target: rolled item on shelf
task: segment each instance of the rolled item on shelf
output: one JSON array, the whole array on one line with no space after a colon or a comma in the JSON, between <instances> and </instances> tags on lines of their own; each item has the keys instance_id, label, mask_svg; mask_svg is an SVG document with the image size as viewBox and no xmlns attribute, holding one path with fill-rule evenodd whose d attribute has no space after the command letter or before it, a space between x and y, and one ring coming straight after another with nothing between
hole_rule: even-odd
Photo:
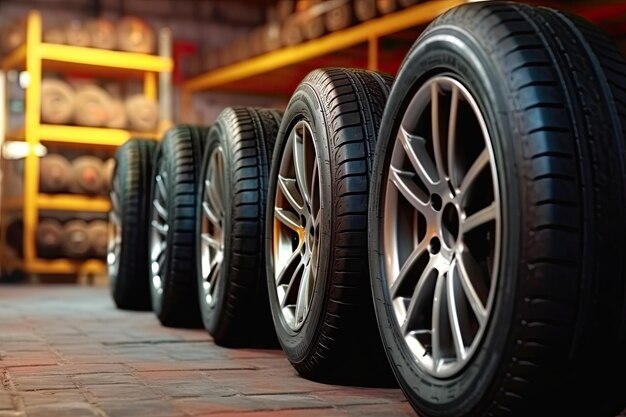
<instances>
[{"instance_id":1,"label":"rolled item on shelf","mask_svg":"<svg viewBox=\"0 0 626 417\"><path fill-rule=\"evenodd\" d=\"M354 14L356 19L361 22L369 20L377 16L377 0L354 0Z\"/></svg>"},{"instance_id":2,"label":"rolled item on shelf","mask_svg":"<svg viewBox=\"0 0 626 417\"><path fill-rule=\"evenodd\" d=\"M269 23L263 26L263 30L264 34L263 39L264 48L264 52L269 52L278 49L282 46L281 37L281 27L279 23L273 22L274 23Z\"/></svg>"},{"instance_id":3,"label":"rolled item on shelf","mask_svg":"<svg viewBox=\"0 0 626 417\"><path fill-rule=\"evenodd\" d=\"M102 88L96 85L86 85L78 88L75 98L74 122L79 125L94 127L103 127L107 125L111 119L113 108L112 99L108 92Z\"/></svg>"},{"instance_id":4,"label":"rolled item on shelf","mask_svg":"<svg viewBox=\"0 0 626 417\"><path fill-rule=\"evenodd\" d=\"M330 0L324 4L329 8L325 15L326 31L332 32L344 29L352 25L353 21L353 11L351 2L347 0Z\"/></svg>"},{"instance_id":5,"label":"rolled item on shelf","mask_svg":"<svg viewBox=\"0 0 626 417\"><path fill-rule=\"evenodd\" d=\"M88 155L84 155L76 158L71 162L72 168L73 180L70 185L70 191L74 193L87 194L100 194L102 191L104 181L103 162L100 158Z\"/></svg>"},{"instance_id":6,"label":"rolled item on shelf","mask_svg":"<svg viewBox=\"0 0 626 417\"><path fill-rule=\"evenodd\" d=\"M295 12L296 8L296 1L292 0L283 0L275 2L275 4L267 9L267 22L282 22Z\"/></svg>"},{"instance_id":7,"label":"rolled item on shelf","mask_svg":"<svg viewBox=\"0 0 626 417\"><path fill-rule=\"evenodd\" d=\"M64 237L63 232L63 226L59 220L55 219L41 219L38 224L35 237L36 247L38 257L45 258L57 258L63 256L63 241Z\"/></svg>"},{"instance_id":8,"label":"rolled item on shelf","mask_svg":"<svg viewBox=\"0 0 626 417\"><path fill-rule=\"evenodd\" d=\"M112 20L102 17L92 19L87 22L86 27L90 35L91 41L91 45L96 48L105 49L115 49L117 45L116 32L116 25Z\"/></svg>"},{"instance_id":9,"label":"rolled item on shelf","mask_svg":"<svg viewBox=\"0 0 626 417\"><path fill-rule=\"evenodd\" d=\"M58 44L66 44L66 34L64 29L58 28L49 28L51 29L44 30L42 34L43 42L47 43Z\"/></svg>"},{"instance_id":10,"label":"rolled item on shelf","mask_svg":"<svg viewBox=\"0 0 626 417\"><path fill-rule=\"evenodd\" d=\"M324 35L326 29L325 24L325 20L323 15L309 13L305 13L302 20L302 31L303 35L306 40L315 39L320 37Z\"/></svg>"},{"instance_id":11,"label":"rolled item on shelf","mask_svg":"<svg viewBox=\"0 0 626 417\"><path fill-rule=\"evenodd\" d=\"M106 159L103 163L103 194L108 195L112 188L113 175L115 170L116 162L115 158L111 158Z\"/></svg>"},{"instance_id":12,"label":"rolled item on shelf","mask_svg":"<svg viewBox=\"0 0 626 417\"><path fill-rule=\"evenodd\" d=\"M62 193L68 190L73 179L73 174L72 165L66 157L57 153L51 153L40 158L39 187L40 192L45 193Z\"/></svg>"},{"instance_id":13,"label":"rolled item on shelf","mask_svg":"<svg viewBox=\"0 0 626 417\"><path fill-rule=\"evenodd\" d=\"M86 232L90 243L91 253L93 257L100 259L105 259L107 254L108 244L108 223L103 220L93 220L87 223L87 228Z\"/></svg>"},{"instance_id":14,"label":"rolled item on shelf","mask_svg":"<svg viewBox=\"0 0 626 417\"><path fill-rule=\"evenodd\" d=\"M106 123L106 127L112 128L125 129L128 125L128 119L123 101L119 99L113 98L111 100L111 113L109 121Z\"/></svg>"},{"instance_id":15,"label":"rolled item on shelf","mask_svg":"<svg viewBox=\"0 0 626 417\"><path fill-rule=\"evenodd\" d=\"M43 123L62 124L66 124L71 122L74 114L76 99L76 93L73 87L64 81L59 79L49 78L44 78L41 83L41 119Z\"/></svg>"},{"instance_id":16,"label":"rolled item on shelf","mask_svg":"<svg viewBox=\"0 0 626 417\"><path fill-rule=\"evenodd\" d=\"M87 28L83 21L79 19L73 19L68 22L65 28L65 40L67 44L75 46L88 47L92 45L90 33Z\"/></svg>"},{"instance_id":17,"label":"rolled item on shelf","mask_svg":"<svg viewBox=\"0 0 626 417\"><path fill-rule=\"evenodd\" d=\"M397 0L376 0L377 6L378 11L382 14L387 14L397 10L398 7Z\"/></svg>"},{"instance_id":18,"label":"rolled item on shelf","mask_svg":"<svg viewBox=\"0 0 626 417\"><path fill-rule=\"evenodd\" d=\"M25 41L25 27L23 22L19 21L15 21L8 24L2 29L0 42L3 53L8 53L24 43Z\"/></svg>"},{"instance_id":19,"label":"rolled item on shelf","mask_svg":"<svg viewBox=\"0 0 626 417\"><path fill-rule=\"evenodd\" d=\"M282 23L281 30L281 38L284 45L288 46L295 45L301 43L303 39L301 15L299 14L293 14Z\"/></svg>"},{"instance_id":20,"label":"rolled item on shelf","mask_svg":"<svg viewBox=\"0 0 626 417\"><path fill-rule=\"evenodd\" d=\"M117 45L118 49L124 51L149 54L154 52L156 45L155 35L153 30L147 22L135 16L125 16L118 22L116 30Z\"/></svg>"},{"instance_id":21,"label":"rolled item on shelf","mask_svg":"<svg viewBox=\"0 0 626 417\"><path fill-rule=\"evenodd\" d=\"M69 258L80 259L86 258L90 251L91 246L87 232L87 222L79 219L75 219L66 222L63 226L62 236L63 234L62 245L63 255Z\"/></svg>"},{"instance_id":22,"label":"rolled item on shelf","mask_svg":"<svg viewBox=\"0 0 626 417\"><path fill-rule=\"evenodd\" d=\"M235 61L241 61L247 59L251 56L250 49L248 42L247 37L243 37L236 40L235 41L232 46Z\"/></svg>"},{"instance_id":23,"label":"rolled item on shelf","mask_svg":"<svg viewBox=\"0 0 626 417\"><path fill-rule=\"evenodd\" d=\"M23 256L23 243L24 227L22 218L12 218L14 219L8 220L8 224L5 232L6 234L6 243L16 250L18 257Z\"/></svg>"},{"instance_id":24,"label":"rolled item on shelf","mask_svg":"<svg viewBox=\"0 0 626 417\"><path fill-rule=\"evenodd\" d=\"M125 105L129 127L133 130L143 132L152 132L157 130L159 118L159 110L157 102L146 97L142 94L135 94L126 98Z\"/></svg>"}]
</instances>

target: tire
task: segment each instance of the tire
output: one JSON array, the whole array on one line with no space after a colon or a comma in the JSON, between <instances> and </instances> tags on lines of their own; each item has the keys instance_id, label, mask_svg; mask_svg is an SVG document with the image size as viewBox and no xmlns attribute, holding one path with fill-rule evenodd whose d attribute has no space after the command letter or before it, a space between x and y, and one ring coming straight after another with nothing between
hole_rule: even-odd
<instances>
[{"instance_id":1,"label":"tire","mask_svg":"<svg viewBox=\"0 0 626 417\"><path fill-rule=\"evenodd\" d=\"M266 236L265 248L270 306L278 339L290 362L303 377L316 381L343 384L395 386L395 382L384 355L376 327L368 278L367 246L367 199L370 181L371 161L380 119L392 81L389 76L362 70L338 69L314 70L302 81L291 98L283 117L275 146L269 183L265 230ZM295 159L293 149L303 149ZM303 200L301 188L310 196ZM301 157L305 163L293 162Z\"/></svg>"},{"instance_id":2,"label":"tire","mask_svg":"<svg viewBox=\"0 0 626 417\"><path fill-rule=\"evenodd\" d=\"M148 210L152 164L156 142L150 139L131 138L117 149L115 155L115 163L110 194L111 202L108 225L109 229L109 239L107 259L108 278L111 294L117 308L127 310L150 311L151 307L148 267L148 244L147 239L149 219L145 214Z\"/></svg>"},{"instance_id":3,"label":"tire","mask_svg":"<svg viewBox=\"0 0 626 417\"><path fill-rule=\"evenodd\" d=\"M610 383L612 374L623 369L625 230L622 214L625 202L624 131L626 110L624 60L606 38L593 29L554 10L509 2L486 2L459 6L443 14L424 31L402 64L384 113L372 176L381 179L372 186L369 211L371 280L379 329L398 382L417 413L425 417L450 417L576 415L614 416L624 408L624 385ZM597 363L599 346L611 365Z\"/></svg>"},{"instance_id":4,"label":"tire","mask_svg":"<svg viewBox=\"0 0 626 417\"><path fill-rule=\"evenodd\" d=\"M202 324L198 302L198 293L195 268L196 222L196 202L201 162L208 129L204 127L185 125L177 125L166 132L156 151L151 192L150 207L151 230L149 234L149 261L151 297L154 312L162 325L168 327L191 328L201 328Z\"/></svg>"},{"instance_id":5,"label":"tire","mask_svg":"<svg viewBox=\"0 0 626 417\"><path fill-rule=\"evenodd\" d=\"M198 191L197 235L196 256L200 307L204 325L216 344L231 347L277 347L277 343L268 301L263 250L267 185L271 157L282 113L278 111L243 107L230 107L223 110L209 131L202 167L201 181Z\"/></svg>"}]
</instances>

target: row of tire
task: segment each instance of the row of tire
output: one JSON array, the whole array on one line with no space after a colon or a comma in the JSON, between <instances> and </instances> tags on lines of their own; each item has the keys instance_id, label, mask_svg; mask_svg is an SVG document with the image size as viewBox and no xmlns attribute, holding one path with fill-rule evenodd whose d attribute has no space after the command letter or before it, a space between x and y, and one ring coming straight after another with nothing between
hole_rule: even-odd
<instances>
[{"instance_id":1,"label":"row of tire","mask_svg":"<svg viewBox=\"0 0 626 417\"><path fill-rule=\"evenodd\" d=\"M152 309L164 326L204 326L218 345L233 347L279 345L301 376L323 382L368 385L399 385L418 414L423 417L584 415L615 416L625 407L624 384L612 382L626 371L626 222L623 217L626 206L626 63L623 55L599 29L575 16L552 9L510 2L492 1L467 4L450 9L427 27L408 53L395 80L381 73L332 67L311 72L295 90L285 110L227 107L210 127L180 125L169 130L158 144L134 138L119 148L113 182L109 266L112 295L119 309Z\"/></svg>"}]
</instances>

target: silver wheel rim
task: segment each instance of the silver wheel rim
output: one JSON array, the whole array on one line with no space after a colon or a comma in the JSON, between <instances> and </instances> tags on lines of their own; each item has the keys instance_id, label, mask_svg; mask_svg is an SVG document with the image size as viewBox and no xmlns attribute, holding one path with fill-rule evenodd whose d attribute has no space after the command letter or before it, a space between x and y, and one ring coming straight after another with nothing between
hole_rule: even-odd
<instances>
[{"instance_id":1,"label":"silver wheel rim","mask_svg":"<svg viewBox=\"0 0 626 417\"><path fill-rule=\"evenodd\" d=\"M399 329L420 368L438 378L450 377L461 370L475 354L487 327L497 285L501 243L501 212L498 179L492 145L482 113L468 89L456 80L446 76L440 76L431 79L422 86L412 99L403 117L392 152L383 207L383 238L386 280Z\"/></svg>"},{"instance_id":2,"label":"silver wheel rim","mask_svg":"<svg viewBox=\"0 0 626 417\"><path fill-rule=\"evenodd\" d=\"M168 173L164 171L156 175L155 182L155 195L152 202L153 208L152 212L151 229L150 269L152 285L158 295L163 294L163 277L167 245L167 236L169 228L168 221L167 203L168 193Z\"/></svg>"},{"instance_id":3,"label":"silver wheel rim","mask_svg":"<svg viewBox=\"0 0 626 417\"><path fill-rule=\"evenodd\" d=\"M309 313L317 275L320 241L321 198L320 181L315 144L310 126L306 121L299 121L289 134L281 160L276 187L273 229L273 248L274 276L278 303L284 319L288 327L293 330L300 329Z\"/></svg>"},{"instance_id":4,"label":"silver wheel rim","mask_svg":"<svg viewBox=\"0 0 626 417\"><path fill-rule=\"evenodd\" d=\"M223 149L217 146L209 157L204 184L202 207L201 236L201 265L203 297L204 301L208 306L213 307L219 298L215 294L220 276L224 253L224 235L223 231L224 223L226 197L225 170Z\"/></svg>"},{"instance_id":5,"label":"silver wheel rim","mask_svg":"<svg viewBox=\"0 0 626 417\"><path fill-rule=\"evenodd\" d=\"M108 232L107 268L109 277L114 281L117 277L118 272L121 252L122 234L122 227L120 215L120 206L118 196L114 191L110 193L111 210L109 211Z\"/></svg>"}]
</instances>

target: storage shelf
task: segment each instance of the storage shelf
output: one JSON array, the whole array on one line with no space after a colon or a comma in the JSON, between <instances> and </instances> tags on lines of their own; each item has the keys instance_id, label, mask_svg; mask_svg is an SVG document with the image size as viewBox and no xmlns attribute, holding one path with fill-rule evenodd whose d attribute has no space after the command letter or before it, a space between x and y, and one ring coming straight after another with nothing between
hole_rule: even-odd
<instances>
[{"instance_id":1,"label":"storage shelf","mask_svg":"<svg viewBox=\"0 0 626 417\"><path fill-rule=\"evenodd\" d=\"M42 210L76 211L99 212L108 212L111 206L109 198L98 196L72 195L64 194L55 195L51 194L39 194L37 201L38 208Z\"/></svg>"},{"instance_id":2,"label":"storage shelf","mask_svg":"<svg viewBox=\"0 0 626 417\"><path fill-rule=\"evenodd\" d=\"M155 55L100 49L60 44L40 43L38 47L39 55L46 68L52 70L79 70L100 72L113 69L123 72L141 74L147 72L170 72L173 68L173 59ZM26 65L26 46L22 45L9 54L2 62L2 70L17 69L24 69Z\"/></svg>"},{"instance_id":3,"label":"storage shelf","mask_svg":"<svg viewBox=\"0 0 626 417\"><path fill-rule=\"evenodd\" d=\"M254 79L254 82L246 83L246 90L250 92L267 92L267 83L263 83L261 79L254 78L260 75L267 74L350 48L358 45L377 41L377 39L408 29L429 23L436 17L452 7L468 2L468 0L438 0L421 3L379 18L373 19L340 31L334 32L317 39L312 40L293 46L287 47L199 75L190 79L183 84L182 88L187 93L209 90L234 91L241 91L241 82ZM369 63L370 70L377 66L370 56Z\"/></svg>"},{"instance_id":4,"label":"storage shelf","mask_svg":"<svg viewBox=\"0 0 626 417\"><path fill-rule=\"evenodd\" d=\"M29 272L35 273L58 274L102 274L106 272L106 264L103 260L93 259L82 260L62 259L49 260L41 259L35 259L29 263Z\"/></svg>"},{"instance_id":5,"label":"storage shelf","mask_svg":"<svg viewBox=\"0 0 626 417\"><path fill-rule=\"evenodd\" d=\"M3 266L15 266L26 273L47 274L94 274L106 271L106 265L103 260L80 260L68 259L48 260L39 258L35 238L41 210L108 212L111 206L109 197L73 194L52 195L39 193L40 159L41 152L37 152L41 145L53 144L67 146L83 145L92 150L97 147L118 147L132 137L158 140L171 124L171 115L167 110L171 94L168 73L172 72L174 64L171 57L170 32L165 28L159 31L159 54L144 54L42 42L42 24L40 12L34 10L28 13L25 43L6 55L0 62L0 66L5 71L11 69L28 71L29 77L25 97L24 125L7 133L4 137L11 140L22 140L28 147L23 163L23 196L19 198L5 197L0 205L4 214L21 213L23 224L23 260L9 259L0 251ZM58 125L41 123L41 84L45 71L63 72L67 75L123 79L131 77L143 79L143 95L150 99L159 100L159 125L154 132L137 132L130 130L69 125ZM6 245L6 220L9 216L5 215L0 226L0 248Z\"/></svg>"},{"instance_id":6,"label":"storage shelf","mask_svg":"<svg viewBox=\"0 0 626 417\"><path fill-rule=\"evenodd\" d=\"M140 137L148 139L159 139L161 135L157 132L137 132L123 129L92 127L69 125L40 124L39 128L39 137L41 141L50 142L109 146L119 146L131 137ZM22 127L7 133L6 138L13 140L23 140L25 135L25 129Z\"/></svg>"}]
</instances>

